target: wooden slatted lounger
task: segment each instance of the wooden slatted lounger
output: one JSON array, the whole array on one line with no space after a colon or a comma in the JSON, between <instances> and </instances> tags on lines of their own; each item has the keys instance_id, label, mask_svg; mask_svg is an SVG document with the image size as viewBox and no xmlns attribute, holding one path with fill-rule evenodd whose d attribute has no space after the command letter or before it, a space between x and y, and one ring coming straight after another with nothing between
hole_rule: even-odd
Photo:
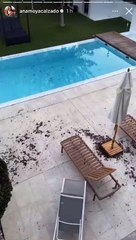
<instances>
[{"instance_id":1,"label":"wooden slatted lounger","mask_svg":"<svg viewBox=\"0 0 136 240\"><path fill-rule=\"evenodd\" d=\"M125 119L122 123L120 127L134 142L135 144L136 142L136 121L132 116L128 115L127 115Z\"/></svg>"},{"instance_id":2,"label":"wooden slatted lounger","mask_svg":"<svg viewBox=\"0 0 136 240\"><path fill-rule=\"evenodd\" d=\"M96 195L98 199L101 200L112 195L113 194L121 187L117 180L112 176L112 173L117 169L109 168L105 167L91 150L82 139L80 136L76 135L65 140L60 143L62 147L61 150L62 154L63 152L63 148L78 169L82 175L87 181L92 189L94 193L93 201L94 200L95 200ZM94 188L91 183L92 180L95 181L101 180L102 179L106 177L106 176L110 176L115 183L115 186L111 192L106 195L102 196L98 195L98 194Z\"/></svg>"}]
</instances>

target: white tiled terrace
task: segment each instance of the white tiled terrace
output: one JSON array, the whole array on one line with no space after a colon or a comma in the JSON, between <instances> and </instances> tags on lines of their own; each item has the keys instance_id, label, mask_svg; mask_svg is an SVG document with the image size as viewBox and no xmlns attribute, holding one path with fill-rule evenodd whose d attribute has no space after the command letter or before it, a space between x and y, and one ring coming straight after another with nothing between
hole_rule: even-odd
<instances>
[{"instance_id":1,"label":"white tiled terrace","mask_svg":"<svg viewBox=\"0 0 136 240\"><path fill-rule=\"evenodd\" d=\"M92 200L93 194L91 189L87 186L87 197L85 213L84 234L84 240L120 240L135 230L136 230L136 210L135 206L136 196L136 184L135 179L125 173L133 170L134 175L136 175L136 163L135 159L136 151L129 138L119 130L118 132L117 141L122 143L124 150L124 154L117 159L113 158L108 159L104 156L100 157L99 152L95 147L95 140L88 137L84 134L83 130L88 129L96 136L97 135L113 137L113 125L107 117L109 111L114 101L117 87L124 74L119 74L104 79L67 90L4 108L0 110L0 157L6 160L9 170L13 185L12 197L7 209L2 219L3 228L6 240L52 240L53 233L60 193L61 186L63 177L77 179L81 179L81 176L68 157L64 152L63 156L60 152L60 141L78 132L105 165L118 168L114 175L119 181L122 186L120 190L111 197L101 201L97 199L93 202ZM133 84L133 90L128 113L136 119L136 70L132 70ZM111 182L108 182L99 189L102 192L111 188Z\"/></svg>"}]
</instances>

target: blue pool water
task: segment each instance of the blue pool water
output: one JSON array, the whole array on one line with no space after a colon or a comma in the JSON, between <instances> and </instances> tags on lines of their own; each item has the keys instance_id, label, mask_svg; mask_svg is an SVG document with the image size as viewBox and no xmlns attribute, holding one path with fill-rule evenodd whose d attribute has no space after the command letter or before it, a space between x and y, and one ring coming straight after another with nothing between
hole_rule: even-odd
<instances>
[{"instance_id":1,"label":"blue pool water","mask_svg":"<svg viewBox=\"0 0 136 240\"><path fill-rule=\"evenodd\" d=\"M136 62L131 59L126 58L124 55L112 48L105 45L98 40L94 40L86 43L82 43L69 46L53 50L37 53L33 53L29 55L13 58L8 59L0 60L0 103L3 103L25 97L44 92L75 83L96 77L119 70L133 66L136 66Z\"/></svg>"}]
</instances>

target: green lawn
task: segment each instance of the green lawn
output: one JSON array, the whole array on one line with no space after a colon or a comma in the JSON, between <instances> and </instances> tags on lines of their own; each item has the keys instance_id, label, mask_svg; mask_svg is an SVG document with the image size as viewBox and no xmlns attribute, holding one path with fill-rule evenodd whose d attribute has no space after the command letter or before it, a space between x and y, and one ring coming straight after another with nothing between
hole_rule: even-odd
<instances>
[{"instance_id":1,"label":"green lawn","mask_svg":"<svg viewBox=\"0 0 136 240\"><path fill-rule=\"evenodd\" d=\"M30 26L31 36L31 43L22 44L18 45L10 46L6 47L0 40L0 56L2 56L17 53L36 49L63 44L71 42L78 41L91 38L93 34L109 31L116 30L114 31L121 32L126 31L127 21L121 18L99 21L93 21L77 13L71 14L65 14L65 27L59 27L59 14L36 14L38 15L33 14L29 15ZM21 17L23 25L26 27L26 17L22 13Z\"/></svg>"}]
</instances>

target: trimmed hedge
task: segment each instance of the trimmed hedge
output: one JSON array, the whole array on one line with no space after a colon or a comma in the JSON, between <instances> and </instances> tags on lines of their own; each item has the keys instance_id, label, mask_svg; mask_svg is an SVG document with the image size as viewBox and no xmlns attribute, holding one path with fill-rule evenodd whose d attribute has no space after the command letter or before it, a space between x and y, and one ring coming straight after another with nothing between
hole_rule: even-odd
<instances>
[{"instance_id":1,"label":"trimmed hedge","mask_svg":"<svg viewBox=\"0 0 136 240\"><path fill-rule=\"evenodd\" d=\"M6 163L2 160L0 160L0 219L1 219L4 213L9 201L10 201L11 196L12 186L10 181L7 167Z\"/></svg>"}]
</instances>

